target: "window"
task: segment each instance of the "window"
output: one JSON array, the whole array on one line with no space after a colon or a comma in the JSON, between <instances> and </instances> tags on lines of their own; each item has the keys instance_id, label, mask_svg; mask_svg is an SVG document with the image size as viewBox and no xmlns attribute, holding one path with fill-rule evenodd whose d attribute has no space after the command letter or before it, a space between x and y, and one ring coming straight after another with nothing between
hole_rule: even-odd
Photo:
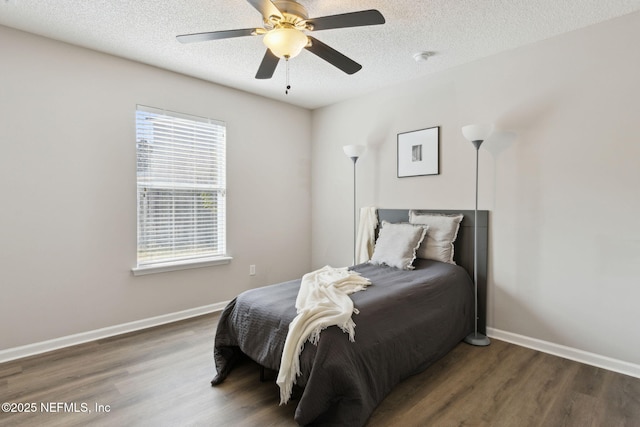
<instances>
[{"instance_id":1,"label":"window","mask_svg":"<svg viewBox=\"0 0 640 427\"><path fill-rule=\"evenodd\" d=\"M137 267L133 269L135 274L191 267L200 263L219 263L231 259L226 256L225 210L226 204L225 164L226 126L222 122L138 105L136 113L137 189Z\"/></svg>"}]
</instances>

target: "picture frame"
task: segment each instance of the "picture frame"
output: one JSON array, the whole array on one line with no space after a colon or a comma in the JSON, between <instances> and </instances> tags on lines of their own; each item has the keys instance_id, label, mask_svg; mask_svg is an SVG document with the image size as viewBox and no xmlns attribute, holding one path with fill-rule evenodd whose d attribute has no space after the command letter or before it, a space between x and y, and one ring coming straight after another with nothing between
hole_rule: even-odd
<instances>
[{"instance_id":1,"label":"picture frame","mask_svg":"<svg viewBox=\"0 0 640 427\"><path fill-rule=\"evenodd\" d=\"M439 126L401 133L397 134L397 174L398 178L439 174Z\"/></svg>"}]
</instances>

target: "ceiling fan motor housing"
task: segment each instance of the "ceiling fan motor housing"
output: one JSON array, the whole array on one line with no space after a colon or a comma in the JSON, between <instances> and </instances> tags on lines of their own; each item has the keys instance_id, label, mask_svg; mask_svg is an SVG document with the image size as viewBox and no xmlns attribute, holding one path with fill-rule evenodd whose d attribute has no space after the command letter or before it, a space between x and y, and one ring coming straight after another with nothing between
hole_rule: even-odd
<instances>
[{"instance_id":1,"label":"ceiling fan motor housing","mask_svg":"<svg viewBox=\"0 0 640 427\"><path fill-rule=\"evenodd\" d=\"M265 26L268 28L274 28L285 23L289 24L299 29L304 29L306 25L306 21L308 18L308 12L304 6L292 0L277 0L272 2L282 14L285 20L281 20L279 16L273 16L265 17Z\"/></svg>"}]
</instances>

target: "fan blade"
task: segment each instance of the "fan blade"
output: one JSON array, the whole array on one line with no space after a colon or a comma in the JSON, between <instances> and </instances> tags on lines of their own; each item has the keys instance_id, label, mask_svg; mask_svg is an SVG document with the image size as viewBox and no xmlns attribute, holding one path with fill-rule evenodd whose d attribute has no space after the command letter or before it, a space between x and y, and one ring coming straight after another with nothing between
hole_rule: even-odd
<instances>
[{"instance_id":1,"label":"fan blade","mask_svg":"<svg viewBox=\"0 0 640 427\"><path fill-rule=\"evenodd\" d=\"M267 49L264 56L257 73L255 77L257 79L270 79L273 75L280 59L272 53L269 49Z\"/></svg>"},{"instance_id":2,"label":"fan blade","mask_svg":"<svg viewBox=\"0 0 640 427\"><path fill-rule=\"evenodd\" d=\"M268 19L271 16L276 16L283 20L284 18L282 14L278 8L269 0L247 0L251 5L261 13L264 19Z\"/></svg>"},{"instance_id":3,"label":"fan blade","mask_svg":"<svg viewBox=\"0 0 640 427\"><path fill-rule=\"evenodd\" d=\"M308 35L308 39L311 40L311 44L305 47L309 51L313 53L336 67L348 74L353 74L360 70L362 66L334 49L314 38Z\"/></svg>"},{"instance_id":4,"label":"fan blade","mask_svg":"<svg viewBox=\"0 0 640 427\"><path fill-rule=\"evenodd\" d=\"M367 10L363 11L313 18L305 21L313 26L312 30L314 31L339 28L384 24L385 20L382 14L376 10Z\"/></svg>"},{"instance_id":5,"label":"fan blade","mask_svg":"<svg viewBox=\"0 0 640 427\"><path fill-rule=\"evenodd\" d=\"M247 36L256 35L256 31L259 31L259 29L252 28L250 29L245 29L229 30L209 32L198 33L181 35L176 36L177 40L182 43L189 43L223 39L240 37Z\"/></svg>"}]
</instances>

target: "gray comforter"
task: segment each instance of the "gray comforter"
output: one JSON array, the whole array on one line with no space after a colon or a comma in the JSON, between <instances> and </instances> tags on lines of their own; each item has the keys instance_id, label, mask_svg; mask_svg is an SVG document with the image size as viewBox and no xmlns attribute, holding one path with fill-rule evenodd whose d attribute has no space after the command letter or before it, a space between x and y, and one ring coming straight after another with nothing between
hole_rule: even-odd
<instances>
[{"instance_id":1,"label":"gray comforter","mask_svg":"<svg viewBox=\"0 0 640 427\"><path fill-rule=\"evenodd\" d=\"M362 264L352 268L372 281L368 289L351 295L359 314L352 315L356 325L355 342L350 342L347 335L334 326L322 331L317 347L307 342L301 356L301 374L296 383L304 389L295 412L295 420L301 425L334 425L357 426L365 424L373 410L396 385L405 378L424 369L447 353L473 329L473 284L465 270L460 267L434 261L417 259L415 270L404 271L393 268ZM244 292L228 304L220 318L215 339L214 356L217 372L212 384L219 384L228 376L235 362L243 353L267 368L278 370L289 323L296 315L295 305L300 279Z\"/></svg>"}]
</instances>

